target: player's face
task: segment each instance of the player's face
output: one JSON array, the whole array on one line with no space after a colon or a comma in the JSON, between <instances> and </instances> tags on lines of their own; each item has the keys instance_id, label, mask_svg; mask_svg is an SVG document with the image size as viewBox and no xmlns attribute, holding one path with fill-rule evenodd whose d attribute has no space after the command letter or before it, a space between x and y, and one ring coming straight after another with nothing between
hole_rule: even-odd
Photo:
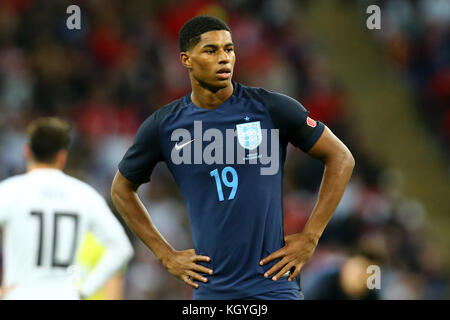
<instances>
[{"instance_id":1,"label":"player's face","mask_svg":"<svg viewBox=\"0 0 450 320\"><path fill-rule=\"evenodd\" d=\"M190 49L186 56L184 63L186 67L190 70L191 76L203 86L215 88L224 88L230 85L232 77L235 60L234 46L232 40L230 32L223 30L212 31L202 34L200 42Z\"/></svg>"}]
</instances>

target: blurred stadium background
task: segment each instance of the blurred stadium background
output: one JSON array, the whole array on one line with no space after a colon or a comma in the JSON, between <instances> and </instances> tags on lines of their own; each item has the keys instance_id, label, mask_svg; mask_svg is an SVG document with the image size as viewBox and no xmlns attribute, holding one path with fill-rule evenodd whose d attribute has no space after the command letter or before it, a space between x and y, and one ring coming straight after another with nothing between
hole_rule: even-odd
<instances>
[{"instance_id":1,"label":"blurred stadium background","mask_svg":"<svg viewBox=\"0 0 450 320\"><path fill-rule=\"evenodd\" d=\"M75 131L67 172L93 185L110 201L109 188L118 163L131 142L139 125L151 112L188 92L190 87L187 73L179 62L177 32L186 20L197 14L213 14L227 21L233 32L237 58L234 79L243 83L285 93L301 101L311 112L312 117L323 121L348 145L356 160L356 167L348 188L313 257L303 270L302 283L306 299L344 298L365 299L449 299L450 179L450 0L319 1L271 0L128 1L122 0L69 1L61 0L0 0L0 180L25 171L22 149L26 138L24 129L30 120L40 115L58 115L70 121ZM151 183L141 187L140 194L158 228L173 246L180 250L192 247L187 214L178 190L165 165L160 164L154 172ZM284 192L285 230L288 235L301 230L313 206L323 170L322 164L291 148L286 162ZM125 299L191 299L191 289L170 275L143 244L130 233L137 253L125 272ZM369 292L354 280L364 276L368 263L381 267L381 289ZM366 29L366 7L371 4L380 5L382 15L382 30ZM72 3L81 7L81 30L68 30L66 9Z\"/></svg>"}]
</instances>

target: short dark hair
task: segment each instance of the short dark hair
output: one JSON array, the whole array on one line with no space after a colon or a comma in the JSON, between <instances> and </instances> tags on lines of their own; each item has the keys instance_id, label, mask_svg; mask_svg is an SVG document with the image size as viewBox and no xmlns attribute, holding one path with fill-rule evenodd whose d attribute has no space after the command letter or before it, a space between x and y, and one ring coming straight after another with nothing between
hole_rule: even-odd
<instances>
[{"instance_id":1,"label":"short dark hair","mask_svg":"<svg viewBox=\"0 0 450 320\"><path fill-rule=\"evenodd\" d=\"M221 30L225 30L231 32L229 26L223 21L215 17L207 15L199 15L187 21L182 27L179 32L179 44L181 52L187 51L197 44L201 39L202 34L210 31Z\"/></svg>"},{"instance_id":2,"label":"short dark hair","mask_svg":"<svg viewBox=\"0 0 450 320\"><path fill-rule=\"evenodd\" d=\"M33 159L38 162L51 163L54 161L57 154L60 150L67 150L70 143L70 125L64 120L54 117L43 117L35 120L30 123L27 128L28 139Z\"/></svg>"}]
</instances>

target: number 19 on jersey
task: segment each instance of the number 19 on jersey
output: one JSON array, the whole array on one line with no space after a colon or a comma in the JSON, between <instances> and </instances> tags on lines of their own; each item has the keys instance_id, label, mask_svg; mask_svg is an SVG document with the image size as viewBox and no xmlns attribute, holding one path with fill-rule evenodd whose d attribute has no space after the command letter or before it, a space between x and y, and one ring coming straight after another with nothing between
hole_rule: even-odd
<instances>
[{"instance_id":1,"label":"number 19 on jersey","mask_svg":"<svg viewBox=\"0 0 450 320\"><path fill-rule=\"evenodd\" d=\"M219 201L224 201L224 198L222 186L222 182L227 187L232 189L229 195L228 200L233 200L236 194L238 186L238 175L235 169L227 165L222 171L220 177L218 169L215 169L210 172L210 176L214 177L216 185ZM229 180L227 174L231 174L231 180Z\"/></svg>"}]
</instances>

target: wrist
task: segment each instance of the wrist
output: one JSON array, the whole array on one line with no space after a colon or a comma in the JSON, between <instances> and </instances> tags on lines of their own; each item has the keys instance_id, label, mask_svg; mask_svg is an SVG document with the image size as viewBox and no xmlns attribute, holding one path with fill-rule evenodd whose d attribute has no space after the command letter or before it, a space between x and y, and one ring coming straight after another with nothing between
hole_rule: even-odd
<instances>
[{"instance_id":1,"label":"wrist","mask_svg":"<svg viewBox=\"0 0 450 320\"><path fill-rule=\"evenodd\" d=\"M164 266L167 266L168 261L173 260L173 257L175 253L175 251L174 249L169 247L170 248L168 248L162 252L160 254L156 255L160 261Z\"/></svg>"},{"instance_id":2,"label":"wrist","mask_svg":"<svg viewBox=\"0 0 450 320\"><path fill-rule=\"evenodd\" d=\"M321 233L316 231L309 230L305 228L302 232L306 237L309 241L315 245L317 245L319 240L321 236Z\"/></svg>"}]
</instances>

